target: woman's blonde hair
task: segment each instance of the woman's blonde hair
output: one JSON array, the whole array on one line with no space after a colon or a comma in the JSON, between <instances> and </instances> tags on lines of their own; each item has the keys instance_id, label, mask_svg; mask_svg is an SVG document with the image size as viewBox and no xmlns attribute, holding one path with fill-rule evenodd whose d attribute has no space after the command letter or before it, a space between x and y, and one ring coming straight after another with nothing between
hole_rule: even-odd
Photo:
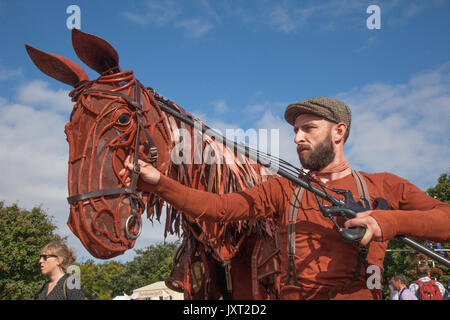
<instances>
[{"instance_id":1,"label":"woman's blonde hair","mask_svg":"<svg viewBox=\"0 0 450 320\"><path fill-rule=\"evenodd\" d=\"M64 273L65 272L66 272L68 267L74 263L76 259L75 253L73 249L68 248L66 244L61 241L53 241L49 243L40 251L43 252L48 252L64 259L60 266Z\"/></svg>"}]
</instances>

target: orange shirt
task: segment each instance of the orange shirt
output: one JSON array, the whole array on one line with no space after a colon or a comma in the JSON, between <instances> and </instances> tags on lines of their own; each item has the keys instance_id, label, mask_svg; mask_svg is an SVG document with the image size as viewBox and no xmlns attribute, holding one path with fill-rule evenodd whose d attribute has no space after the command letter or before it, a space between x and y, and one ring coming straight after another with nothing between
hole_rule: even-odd
<instances>
[{"instance_id":1,"label":"orange shirt","mask_svg":"<svg viewBox=\"0 0 450 320\"><path fill-rule=\"evenodd\" d=\"M223 195L215 194L188 188L171 179L162 175L157 186L148 186L149 191L155 192L163 199L190 216L216 222L223 222L253 219L272 215L279 225L280 241L282 256L282 283L281 299L381 299L381 290L367 288L363 266L359 281L352 282L358 258L358 247L354 244L346 243L341 237L333 223L319 211L315 197L311 192L305 191L297 217L295 262L298 281L302 286L284 286L287 268L287 218L291 199L296 185L285 178L271 179L251 189ZM395 175L387 173L368 174L361 172L366 181L372 200L379 197L384 198L389 204L391 210L380 210L373 212L372 216L376 219L382 231L384 242L371 242L368 256L368 263L379 267L382 273L384 256L389 239L400 234L448 243L450 239L450 206L428 196L411 183ZM345 189L351 190L356 202L359 194L353 176L349 175L325 184L328 188ZM338 224L343 225L343 220L338 219ZM330 204L320 199L325 206ZM337 198L343 197L329 192Z\"/></svg>"}]
</instances>

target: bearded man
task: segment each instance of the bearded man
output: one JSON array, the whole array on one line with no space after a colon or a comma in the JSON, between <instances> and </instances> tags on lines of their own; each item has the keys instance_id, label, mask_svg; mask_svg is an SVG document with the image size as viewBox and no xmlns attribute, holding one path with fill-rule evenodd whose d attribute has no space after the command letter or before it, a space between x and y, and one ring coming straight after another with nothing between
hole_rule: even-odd
<instances>
[{"instance_id":1,"label":"bearded man","mask_svg":"<svg viewBox=\"0 0 450 320\"><path fill-rule=\"evenodd\" d=\"M368 270L379 270L380 281L383 268L383 261L388 241L396 235L407 235L447 243L450 239L450 206L430 197L409 182L395 175L387 173L371 174L353 171L344 155L344 144L350 134L351 112L349 107L339 100L323 97L317 97L311 99L290 104L285 111L285 120L294 127L298 156L304 169L309 169L309 175L328 188L350 190L358 203L358 194L362 193L369 201L371 208L375 207L373 199L384 198L389 205L389 210L371 210L359 213L356 218L346 221L345 227L366 226L366 232L359 245L344 242L334 224L320 212L315 195L282 177L271 179L248 190L222 195L191 189L163 175L148 163L139 160L140 168L139 188L149 192L153 192L176 208L195 218L215 222L224 222L262 218L271 216L278 223L282 254L281 299L381 299L381 287L375 283L370 284L366 278ZM131 171L133 166L128 157L124 166ZM334 197L343 197L330 191ZM127 174L125 168L120 174Z\"/></svg>"}]
</instances>

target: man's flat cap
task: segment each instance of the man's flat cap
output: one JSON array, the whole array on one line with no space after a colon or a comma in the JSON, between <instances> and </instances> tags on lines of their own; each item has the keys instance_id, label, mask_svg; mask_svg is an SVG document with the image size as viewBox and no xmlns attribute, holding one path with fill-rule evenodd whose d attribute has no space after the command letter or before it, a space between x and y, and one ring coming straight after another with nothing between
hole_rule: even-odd
<instances>
[{"instance_id":1,"label":"man's flat cap","mask_svg":"<svg viewBox=\"0 0 450 320\"><path fill-rule=\"evenodd\" d=\"M286 109L285 114L285 119L289 124L294 125L298 116L302 114L312 114L326 119L335 123L339 123L344 122L347 126L347 130L345 140L346 140L350 132L351 120L351 110L346 104L341 101L332 98L324 97L315 97L310 99L289 104Z\"/></svg>"}]
</instances>

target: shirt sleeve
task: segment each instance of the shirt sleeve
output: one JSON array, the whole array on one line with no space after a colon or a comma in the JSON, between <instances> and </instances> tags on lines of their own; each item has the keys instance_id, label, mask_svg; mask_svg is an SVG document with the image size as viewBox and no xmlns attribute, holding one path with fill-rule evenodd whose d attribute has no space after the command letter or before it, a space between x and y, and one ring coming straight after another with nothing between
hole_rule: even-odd
<instances>
[{"instance_id":1,"label":"shirt sleeve","mask_svg":"<svg viewBox=\"0 0 450 320\"><path fill-rule=\"evenodd\" d=\"M169 203L176 208L196 219L200 219L211 222L226 222L242 220L248 220L271 216L280 211L284 191L279 178L271 179L247 190L221 195L191 188L185 186L176 181L165 176L161 175L159 183L155 186L149 186L149 190L158 194L161 198Z\"/></svg>"},{"instance_id":2,"label":"shirt sleeve","mask_svg":"<svg viewBox=\"0 0 450 320\"><path fill-rule=\"evenodd\" d=\"M68 281L70 281L70 276L66 274L66 278L63 285L63 290L65 290L65 296L66 300L85 300L85 297L84 292L81 286L81 283L79 287L72 288L68 285Z\"/></svg>"},{"instance_id":3,"label":"shirt sleeve","mask_svg":"<svg viewBox=\"0 0 450 320\"><path fill-rule=\"evenodd\" d=\"M386 174L384 181L383 189L392 210L377 210L373 212L371 216L376 220L380 227L382 232L384 241L388 240L397 235L408 235L433 241L446 242L450 242L450 205L439 201L429 196L408 181L392 174Z\"/></svg>"},{"instance_id":4,"label":"shirt sleeve","mask_svg":"<svg viewBox=\"0 0 450 320\"><path fill-rule=\"evenodd\" d=\"M439 282L435 283L437 284L441 293L441 296L444 297L446 292L446 290L444 286Z\"/></svg>"},{"instance_id":5,"label":"shirt sleeve","mask_svg":"<svg viewBox=\"0 0 450 320\"><path fill-rule=\"evenodd\" d=\"M36 299L39 300L44 300L46 295L47 289L48 281L44 283L39 291Z\"/></svg>"}]
</instances>

